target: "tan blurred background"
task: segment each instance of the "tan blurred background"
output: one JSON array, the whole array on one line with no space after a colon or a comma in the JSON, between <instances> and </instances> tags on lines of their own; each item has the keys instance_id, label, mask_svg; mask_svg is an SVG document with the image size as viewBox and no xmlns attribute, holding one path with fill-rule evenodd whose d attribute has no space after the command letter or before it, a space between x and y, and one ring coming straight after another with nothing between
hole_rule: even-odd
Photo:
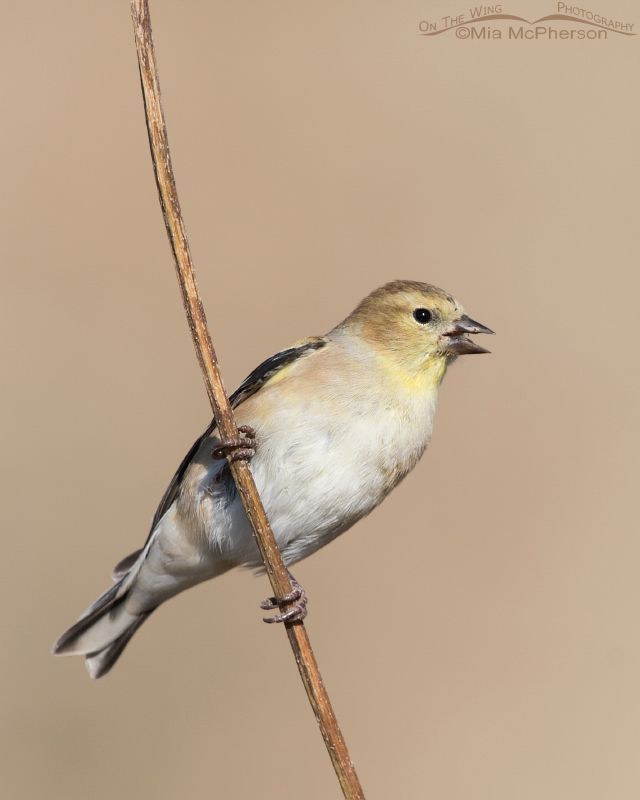
<instances>
[{"instance_id":1,"label":"tan blurred background","mask_svg":"<svg viewBox=\"0 0 640 800\"><path fill-rule=\"evenodd\" d=\"M261 360L304 336L329 331L368 291L395 277L430 281L452 292L474 317L497 331L490 356L460 359L443 383L431 450L416 470L370 518L294 570L310 596L309 632L368 799L635 800L640 794L640 549L637 528L640 38L610 34L606 41L461 41L453 33L421 38L418 23L469 10L447 2L157 2L152 15L174 167L204 302L227 386L232 390ZM3 434L2 725L0 797L21 800L236 798L327 800L341 796L282 631L262 625L258 604L269 592L266 579L235 573L181 595L151 617L107 679L90 682L81 659L52 659L50 644L110 582L111 566L144 541L152 513L182 456L210 419L208 405L184 318L152 177L128 3L37 2L4 6L0 53L2 81ZM556 11L554 3L536 0L502 8L531 20ZM610 17L640 25L638 4L608 3Z\"/></svg>"}]
</instances>

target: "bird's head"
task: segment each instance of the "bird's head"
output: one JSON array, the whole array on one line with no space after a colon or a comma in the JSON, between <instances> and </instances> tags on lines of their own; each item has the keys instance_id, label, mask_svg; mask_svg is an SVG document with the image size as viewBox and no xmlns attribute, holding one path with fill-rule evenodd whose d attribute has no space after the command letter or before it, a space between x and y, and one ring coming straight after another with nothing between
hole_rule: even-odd
<instances>
[{"instance_id":1,"label":"bird's head","mask_svg":"<svg viewBox=\"0 0 640 800\"><path fill-rule=\"evenodd\" d=\"M468 338L468 334L486 333L493 334L491 330L469 318L462 307L453 297L437 287L425 283L410 281L394 281L379 288L366 297L345 321L335 329L357 337L372 348L395 371L399 371L403 379L425 379L437 385L443 377L448 365L460 355L489 352Z\"/></svg>"}]
</instances>

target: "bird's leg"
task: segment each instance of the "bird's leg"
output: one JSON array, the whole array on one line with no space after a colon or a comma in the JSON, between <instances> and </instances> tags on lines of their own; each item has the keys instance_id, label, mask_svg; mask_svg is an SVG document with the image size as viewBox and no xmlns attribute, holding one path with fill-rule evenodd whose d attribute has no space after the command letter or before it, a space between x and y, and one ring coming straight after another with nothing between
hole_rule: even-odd
<instances>
[{"instance_id":1,"label":"bird's leg","mask_svg":"<svg viewBox=\"0 0 640 800\"><path fill-rule=\"evenodd\" d=\"M255 455L258 444L256 437L256 432L251 426L245 425L238 426L238 432L246 435L242 438L235 438L224 440L218 444L212 453L212 459L217 460L226 458L229 450L233 450L230 456L231 461L242 460L247 460L251 458Z\"/></svg>"},{"instance_id":2,"label":"bird's leg","mask_svg":"<svg viewBox=\"0 0 640 800\"><path fill-rule=\"evenodd\" d=\"M308 613L306 607L308 600L305 592L289 571L287 571L292 585L292 591L280 597L270 597L263 601L259 606L264 610L270 610L279 607L280 603L296 602L291 609L271 617L266 617L262 620L267 623L279 623L289 621L296 621L305 619Z\"/></svg>"}]
</instances>

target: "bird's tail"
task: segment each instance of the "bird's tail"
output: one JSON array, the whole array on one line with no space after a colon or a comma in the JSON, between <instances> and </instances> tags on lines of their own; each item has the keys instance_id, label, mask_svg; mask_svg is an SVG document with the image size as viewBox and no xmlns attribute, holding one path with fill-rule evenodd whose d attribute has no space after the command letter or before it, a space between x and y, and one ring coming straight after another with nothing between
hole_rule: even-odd
<instances>
[{"instance_id":1,"label":"bird's tail","mask_svg":"<svg viewBox=\"0 0 640 800\"><path fill-rule=\"evenodd\" d=\"M106 674L113 666L136 631L148 617L152 611L136 614L128 612L125 605L130 586L126 575L103 594L97 600L70 629L65 632L55 643L52 651L54 655L85 655L86 665L91 678L97 679Z\"/></svg>"}]
</instances>

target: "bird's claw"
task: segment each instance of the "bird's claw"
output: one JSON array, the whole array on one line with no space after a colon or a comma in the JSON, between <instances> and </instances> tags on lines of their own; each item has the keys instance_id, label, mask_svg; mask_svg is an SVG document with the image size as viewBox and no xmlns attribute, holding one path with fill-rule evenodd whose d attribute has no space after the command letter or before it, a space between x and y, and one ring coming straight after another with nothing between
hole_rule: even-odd
<instances>
[{"instance_id":1,"label":"bird's claw","mask_svg":"<svg viewBox=\"0 0 640 800\"><path fill-rule=\"evenodd\" d=\"M262 618L265 623L280 623L290 621L300 621L305 619L308 612L306 607L308 599L304 590L289 572L289 576L292 586L292 591L280 597L270 597L263 601L259 606L264 610L270 610L278 607L283 603L295 603L290 609L271 617Z\"/></svg>"},{"instance_id":2,"label":"bird's claw","mask_svg":"<svg viewBox=\"0 0 640 800\"><path fill-rule=\"evenodd\" d=\"M256 431L251 426L245 425L238 426L238 432L246 435L241 438L234 438L221 441L212 452L212 459L219 460L229 457L231 461L242 460L247 460L251 458L255 455L258 444L256 437ZM230 449L233 453L229 454Z\"/></svg>"}]
</instances>

